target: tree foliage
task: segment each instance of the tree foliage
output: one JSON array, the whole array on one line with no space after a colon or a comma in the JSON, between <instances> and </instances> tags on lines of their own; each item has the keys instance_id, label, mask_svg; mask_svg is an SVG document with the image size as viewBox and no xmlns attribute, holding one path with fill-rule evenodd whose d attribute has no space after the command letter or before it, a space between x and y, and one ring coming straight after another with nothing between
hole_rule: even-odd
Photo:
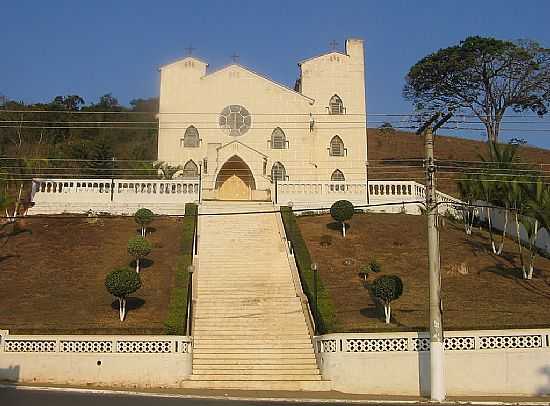
<instances>
[{"instance_id":1,"label":"tree foliage","mask_svg":"<svg viewBox=\"0 0 550 406\"><path fill-rule=\"evenodd\" d=\"M151 223L153 221L154 217L154 213L150 210L146 208L139 208L134 215L134 219L137 224L141 227L141 233L144 238L146 234L146 229L147 225Z\"/></svg>"},{"instance_id":2,"label":"tree foliage","mask_svg":"<svg viewBox=\"0 0 550 406\"><path fill-rule=\"evenodd\" d=\"M376 279L371 286L372 293L377 299L381 301L384 306L385 312L385 319L386 323L389 323L391 318L391 302L399 298L403 292L403 283L400 277L393 275L383 275Z\"/></svg>"},{"instance_id":3,"label":"tree foliage","mask_svg":"<svg viewBox=\"0 0 550 406\"><path fill-rule=\"evenodd\" d=\"M128 252L136 261L136 273L139 273L140 260L144 258L149 255L152 249L151 243L144 237L140 236L132 237L128 242Z\"/></svg>"},{"instance_id":4,"label":"tree foliage","mask_svg":"<svg viewBox=\"0 0 550 406\"><path fill-rule=\"evenodd\" d=\"M514 42L476 36L467 38L457 45L442 49L423 58L412 67L406 77L406 83L403 93L405 98L413 102L419 110L442 111L446 109L458 110L462 109L472 113L485 125L489 141L494 143L498 141L500 126L503 116L508 109L518 112L528 110L535 112L541 116L547 113L550 102L550 50L533 41L520 41Z\"/></svg>"},{"instance_id":5,"label":"tree foliage","mask_svg":"<svg viewBox=\"0 0 550 406\"><path fill-rule=\"evenodd\" d=\"M136 273L127 268L121 268L115 270L108 274L105 280L105 285L108 292L117 298L119 302L119 312L120 320L123 321L125 316L126 304L126 297L141 288L141 279L138 273Z\"/></svg>"},{"instance_id":6,"label":"tree foliage","mask_svg":"<svg viewBox=\"0 0 550 406\"><path fill-rule=\"evenodd\" d=\"M349 220L353 217L354 211L354 207L352 203L346 200L338 200L331 206L330 213L333 219L338 222L344 222Z\"/></svg>"}]
</instances>

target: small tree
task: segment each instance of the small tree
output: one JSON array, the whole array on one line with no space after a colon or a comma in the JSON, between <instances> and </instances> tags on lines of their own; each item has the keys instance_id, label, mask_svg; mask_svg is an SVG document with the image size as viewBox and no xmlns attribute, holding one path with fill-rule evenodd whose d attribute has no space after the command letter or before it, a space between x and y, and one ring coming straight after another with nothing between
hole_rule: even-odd
<instances>
[{"instance_id":1,"label":"small tree","mask_svg":"<svg viewBox=\"0 0 550 406\"><path fill-rule=\"evenodd\" d=\"M144 258L151 252L152 248L151 243L142 236L136 236L128 241L128 252L136 261L136 273L139 273L140 259Z\"/></svg>"},{"instance_id":2,"label":"small tree","mask_svg":"<svg viewBox=\"0 0 550 406\"><path fill-rule=\"evenodd\" d=\"M346 235L346 229L345 222L349 220L353 217L354 211L354 207L352 203L346 200L338 200L331 206L330 213L333 219L338 222L342 224L342 232L344 239Z\"/></svg>"},{"instance_id":3,"label":"small tree","mask_svg":"<svg viewBox=\"0 0 550 406\"><path fill-rule=\"evenodd\" d=\"M147 225L151 223L154 217L154 213L150 210L146 208L139 208L141 209L137 210L134 216L135 221L141 228L141 234L144 238L146 236L147 226Z\"/></svg>"},{"instance_id":4,"label":"small tree","mask_svg":"<svg viewBox=\"0 0 550 406\"><path fill-rule=\"evenodd\" d=\"M371 287L373 294L384 306L386 324L390 324L391 314L391 302L399 298L403 292L403 282L397 275L385 275L376 279L373 283Z\"/></svg>"},{"instance_id":5,"label":"small tree","mask_svg":"<svg viewBox=\"0 0 550 406\"><path fill-rule=\"evenodd\" d=\"M111 294L117 298L119 302L119 315L121 323L124 320L126 312L126 296L135 292L141 287L141 280L139 274L138 274L127 268L121 268L115 270L108 274L105 281L105 285L110 294Z\"/></svg>"}]
</instances>

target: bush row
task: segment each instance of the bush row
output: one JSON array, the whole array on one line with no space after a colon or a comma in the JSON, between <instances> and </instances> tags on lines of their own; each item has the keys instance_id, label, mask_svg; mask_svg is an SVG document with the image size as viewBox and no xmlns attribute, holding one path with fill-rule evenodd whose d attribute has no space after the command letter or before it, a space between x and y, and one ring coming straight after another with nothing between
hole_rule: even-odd
<instances>
[{"instance_id":1,"label":"bush row","mask_svg":"<svg viewBox=\"0 0 550 406\"><path fill-rule=\"evenodd\" d=\"M166 334L175 335L182 335L186 333L188 289L188 282L189 274L187 268L192 264L193 256L193 242L198 208L196 204L188 203L185 207L185 215L183 219L183 229L181 243L180 254L178 257L176 269L175 282L171 292L170 300L167 317L164 323Z\"/></svg>"},{"instance_id":2,"label":"bush row","mask_svg":"<svg viewBox=\"0 0 550 406\"><path fill-rule=\"evenodd\" d=\"M293 248L303 290L307 297L314 317L317 328L319 334L324 334L335 330L335 317L334 308L327 291L324 287L319 275L317 281L318 303L318 310L314 309L314 276L311 267L311 256L296 221L296 217L290 208L285 206L281 206L281 213L287 237L291 241Z\"/></svg>"}]
</instances>

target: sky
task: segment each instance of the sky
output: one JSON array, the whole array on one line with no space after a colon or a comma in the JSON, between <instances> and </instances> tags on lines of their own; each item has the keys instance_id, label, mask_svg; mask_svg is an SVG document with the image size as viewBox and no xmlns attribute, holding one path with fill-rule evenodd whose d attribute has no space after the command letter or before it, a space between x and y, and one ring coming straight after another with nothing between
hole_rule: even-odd
<instances>
[{"instance_id":1,"label":"sky","mask_svg":"<svg viewBox=\"0 0 550 406\"><path fill-rule=\"evenodd\" d=\"M0 93L11 99L28 102L49 101L58 95L79 94L88 103L97 101L102 94L111 93L125 105L132 99L157 96L159 91L159 67L185 56L189 46L196 48L192 53L208 62L212 70L230 63L232 54L238 53L239 63L292 88L298 74L297 61L329 51L331 40L339 43L338 50L342 51L346 38L355 37L365 40L366 56L367 108L371 127L379 126L377 113L409 113L413 106L401 97L405 74L420 58L439 49L455 44L470 35L492 36L502 39L530 38L550 48L550 0L523 2L504 0L345 1L303 0L162 1L123 0L111 1L18 1L2 3L0 46ZM516 137L525 138L532 144L550 149L550 117L529 125L517 124L506 128L536 128L549 131L536 132L504 131L504 138ZM468 131L464 135L483 140L484 132Z\"/></svg>"}]
</instances>

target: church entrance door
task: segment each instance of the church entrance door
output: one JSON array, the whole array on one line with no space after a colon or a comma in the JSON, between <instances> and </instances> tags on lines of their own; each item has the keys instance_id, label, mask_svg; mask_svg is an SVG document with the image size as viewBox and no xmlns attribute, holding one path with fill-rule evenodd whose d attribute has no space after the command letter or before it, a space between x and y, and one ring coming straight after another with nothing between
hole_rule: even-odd
<instances>
[{"instance_id":1,"label":"church entrance door","mask_svg":"<svg viewBox=\"0 0 550 406\"><path fill-rule=\"evenodd\" d=\"M216 181L217 197L221 200L251 200L252 191L255 189L255 183L253 175L247 164L238 156L232 156L223 166L218 173Z\"/></svg>"}]
</instances>

